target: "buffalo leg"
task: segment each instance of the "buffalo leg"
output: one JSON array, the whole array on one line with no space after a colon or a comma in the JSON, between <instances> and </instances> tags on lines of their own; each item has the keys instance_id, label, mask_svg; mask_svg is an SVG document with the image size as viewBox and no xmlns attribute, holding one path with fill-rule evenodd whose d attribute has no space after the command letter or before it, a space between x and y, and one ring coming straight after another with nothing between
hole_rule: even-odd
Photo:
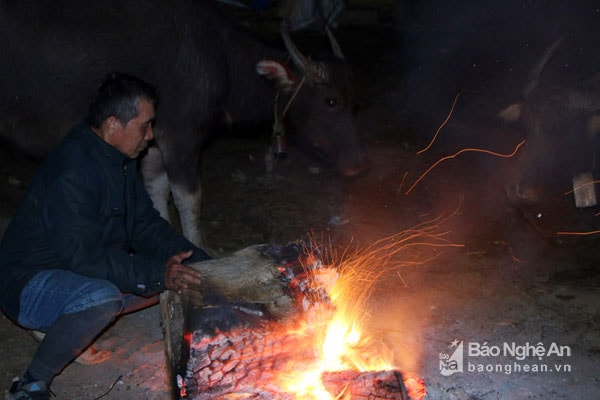
<instances>
[{"instance_id":1,"label":"buffalo leg","mask_svg":"<svg viewBox=\"0 0 600 400\"><path fill-rule=\"evenodd\" d=\"M175 143L167 141L161 144L160 148L156 146L150 147L148 153L142 160L142 172L147 190L156 208L164 218L174 226L180 228L175 224L177 216L171 214L168 205L169 196L171 195L178 215L182 234L193 243L200 247L205 243L200 228L201 198L200 173L200 152L197 145L191 139L184 142ZM169 151L178 148L177 152Z\"/></svg>"},{"instance_id":2,"label":"buffalo leg","mask_svg":"<svg viewBox=\"0 0 600 400\"><path fill-rule=\"evenodd\" d=\"M171 183L172 194L175 205L179 213L180 220L183 233L186 238L199 247L203 247L204 238L200 229L201 201L201 188L199 184L195 191L191 191L182 185Z\"/></svg>"},{"instance_id":3,"label":"buffalo leg","mask_svg":"<svg viewBox=\"0 0 600 400\"><path fill-rule=\"evenodd\" d=\"M162 217L171 222L169 215L168 205L168 201L170 193L169 183L167 174L161 153L157 146L150 146L148 152L142 159L141 166L141 170L144 180L145 187L151 198L155 207L159 212Z\"/></svg>"}]
</instances>

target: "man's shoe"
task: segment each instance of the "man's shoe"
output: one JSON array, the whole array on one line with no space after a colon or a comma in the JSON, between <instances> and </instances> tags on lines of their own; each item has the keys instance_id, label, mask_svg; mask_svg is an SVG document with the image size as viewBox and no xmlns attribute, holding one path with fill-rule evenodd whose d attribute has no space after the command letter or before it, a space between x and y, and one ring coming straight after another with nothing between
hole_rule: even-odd
<instances>
[{"instance_id":1,"label":"man's shoe","mask_svg":"<svg viewBox=\"0 0 600 400\"><path fill-rule=\"evenodd\" d=\"M49 400L52 393L48 388L46 383L42 381L31 382L23 385L21 381L16 377L13 381L11 386L6 394L6 400Z\"/></svg>"}]
</instances>

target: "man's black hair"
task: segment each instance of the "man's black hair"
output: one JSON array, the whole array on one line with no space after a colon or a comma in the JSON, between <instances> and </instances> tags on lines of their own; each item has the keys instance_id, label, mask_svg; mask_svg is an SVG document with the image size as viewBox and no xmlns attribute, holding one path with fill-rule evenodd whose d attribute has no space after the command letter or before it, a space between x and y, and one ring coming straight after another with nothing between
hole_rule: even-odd
<instances>
[{"instance_id":1,"label":"man's black hair","mask_svg":"<svg viewBox=\"0 0 600 400\"><path fill-rule=\"evenodd\" d=\"M136 77L116 72L111 72L105 78L97 90L95 97L90 105L88 118L92 126L99 128L105 120L111 116L115 117L123 124L125 124L138 115L139 111L137 107L139 100L145 100L151 103L156 110L159 100L157 91L155 87Z\"/></svg>"}]
</instances>

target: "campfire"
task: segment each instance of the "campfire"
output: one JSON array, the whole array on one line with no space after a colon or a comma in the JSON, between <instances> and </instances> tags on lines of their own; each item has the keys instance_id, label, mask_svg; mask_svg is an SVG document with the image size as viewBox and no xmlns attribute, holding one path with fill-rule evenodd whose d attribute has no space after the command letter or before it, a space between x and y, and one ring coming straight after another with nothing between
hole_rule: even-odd
<instances>
[{"instance_id":1,"label":"campfire","mask_svg":"<svg viewBox=\"0 0 600 400\"><path fill-rule=\"evenodd\" d=\"M186 357L185 365L176 376L179 398L187 399L423 399L426 393L424 381L416 375L399 371L394 362L393 351L374 335L370 334L365 324L369 298L376 283L394 269L423 263L432 256L424 256L426 248L455 246L446 239L446 233L437 231L438 224L404 232L379 241L365 249L353 251L347 249L339 254L321 249L313 243L294 243L284 247L262 246L254 249L265 258L273 260L280 282L293 302L295 312L285 318L271 319L264 307L245 302L226 301L213 294L211 300L188 309L188 327L185 336Z\"/></svg>"}]
</instances>

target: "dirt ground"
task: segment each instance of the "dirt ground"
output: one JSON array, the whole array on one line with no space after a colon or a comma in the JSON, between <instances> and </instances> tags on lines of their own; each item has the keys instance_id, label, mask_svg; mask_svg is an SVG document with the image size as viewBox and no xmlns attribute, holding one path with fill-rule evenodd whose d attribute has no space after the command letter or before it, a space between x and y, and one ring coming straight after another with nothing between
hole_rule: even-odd
<instances>
[{"instance_id":1,"label":"dirt ground","mask_svg":"<svg viewBox=\"0 0 600 400\"><path fill-rule=\"evenodd\" d=\"M593 399L600 393L600 295L599 254L593 238L559 245L541 235L529 218L507 201L503 188L516 161L479 153L467 153L448 159L425 175L407 195L408 188L436 161L461 149L463 145L452 140L455 132L473 132L472 144L481 145L480 132L486 132L488 146L501 153L511 153L523 134L461 113L451 120L428 152L416 154L434 135L406 122L401 97L403 83L395 55L381 43L390 43L388 31L374 31L364 37L360 52L349 53L362 79L361 91L366 100L360 122L367 126L365 140L373 163L369 176L348 181L338 178L334 172L292 147L285 159L278 160L272 173L266 167L267 144L262 138L231 136L215 141L205 154L203 221L208 247L217 254L225 254L249 245L268 242L283 244L313 235L339 245L367 246L377 240L437 219L450 241L463 247L433 250L438 257L388 275L376 286L368 312L369 329L391 348L400 371L418 373L426 382L429 399ZM109 361L91 367L72 363L51 386L58 399L169 399L161 330L157 307L123 317L99 339L96 347L114 352ZM4 229L37 164L2 148L0 167L0 220ZM34 339L3 316L0 320L0 378L4 385L23 372L37 345ZM449 359L457 361L456 344L463 342L462 371L445 376L440 365ZM513 343L528 352L524 358L502 352ZM567 345L569 352L550 351ZM564 213L588 212L565 208ZM533 351L542 345L544 353Z\"/></svg>"}]
</instances>

